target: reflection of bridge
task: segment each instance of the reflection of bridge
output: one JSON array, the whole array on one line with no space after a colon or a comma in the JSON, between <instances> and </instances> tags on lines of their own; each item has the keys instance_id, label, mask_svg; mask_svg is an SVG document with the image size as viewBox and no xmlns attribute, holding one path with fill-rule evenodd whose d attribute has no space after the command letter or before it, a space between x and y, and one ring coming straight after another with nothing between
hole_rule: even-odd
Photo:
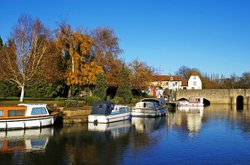
<instances>
[{"instance_id":1,"label":"reflection of bridge","mask_svg":"<svg viewBox=\"0 0 250 165\"><path fill-rule=\"evenodd\" d=\"M178 90L176 95L176 99L178 100L182 98L186 98L187 99L191 97L203 97L208 100L212 103L217 103L236 104L250 104L250 89L205 89L201 90Z\"/></svg>"}]
</instances>

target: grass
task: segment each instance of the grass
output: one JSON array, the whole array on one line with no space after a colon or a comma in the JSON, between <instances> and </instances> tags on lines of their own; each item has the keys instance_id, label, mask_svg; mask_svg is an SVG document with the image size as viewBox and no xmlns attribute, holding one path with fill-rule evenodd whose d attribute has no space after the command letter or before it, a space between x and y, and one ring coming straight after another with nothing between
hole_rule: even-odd
<instances>
[{"instance_id":1,"label":"grass","mask_svg":"<svg viewBox=\"0 0 250 165\"><path fill-rule=\"evenodd\" d=\"M65 106L67 101L66 100L68 99L62 98L31 98L25 97L23 102L22 103L38 104L41 103L50 105ZM20 97L5 97L7 98L0 97L0 105L16 105L20 103L19 98ZM82 104L85 102L81 100L77 101Z\"/></svg>"}]
</instances>

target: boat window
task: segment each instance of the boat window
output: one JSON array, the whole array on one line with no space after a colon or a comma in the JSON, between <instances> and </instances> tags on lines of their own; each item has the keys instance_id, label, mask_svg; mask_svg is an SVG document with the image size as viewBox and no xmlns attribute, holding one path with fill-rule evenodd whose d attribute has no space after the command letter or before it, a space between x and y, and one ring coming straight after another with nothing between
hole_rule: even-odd
<instances>
[{"instance_id":1,"label":"boat window","mask_svg":"<svg viewBox=\"0 0 250 165\"><path fill-rule=\"evenodd\" d=\"M44 147L46 144L46 140L44 139L31 139L31 145L33 148L37 147L35 148L40 147Z\"/></svg>"},{"instance_id":2,"label":"boat window","mask_svg":"<svg viewBox=\"0 0 250 165\"><path fill-rule=\"evenodd\" d=\"M119 112L122 113L126 112L125 109L125 107L120 107Z\"/></svg>"},{"instance_id":3,"label":"boat window","mask_svg":"<svg viewBox=\"0 0 250 165\"><path fill-rule=\"evenodd\" d=\"M25 110L8 110L8 114L9 118L11 116L24 116L25 112Z\"/></svg>"},{"instance_id":4,"label":"boat window","mask_svg":"<svg viewBox=\"0 0 250 165\"><path fill-rule=\"evenodd\" d=\"M154 108L154 104L152 103L148 103L146 107L147 108Z\"/></svg>"},{"instance_id":5,"label":"boat window","mask_svg":"<svg viewBox=\"0 0 250 165\"><path fill-rule=\"evenodd\" d=\"M45 108L46 107L34 107L36 108L32 108L31 116L32 115L38 115L43 114L47 114L47 112Z\"/></svg>"},{"instance_id":6,"label":"boat window","mask_svg":"<svg viewBox=\"0 0 250 165\"><path fill-rule=\"evenodd\" d=\"M2 110L0 110L0 116L4 116L4 111Z\"/></svg>"},{"instance_id":7,"label":"boat window","mask_svg":"<svg viewBox=\"0 0 250 165\"><path fill-rule=\"evenodd\" d=\"M21 147L25 146L24 141L9 141L7 145L9 149L10 148L17 147Z\"/></svg>"}]
</instances>

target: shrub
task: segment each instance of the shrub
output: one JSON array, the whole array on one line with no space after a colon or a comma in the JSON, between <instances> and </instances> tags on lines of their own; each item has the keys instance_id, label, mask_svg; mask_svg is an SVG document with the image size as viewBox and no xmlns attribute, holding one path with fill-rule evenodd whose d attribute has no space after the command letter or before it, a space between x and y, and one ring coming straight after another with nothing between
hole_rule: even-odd
<instances>
[{"instance_id":1,"label":"shrub","mask_svg":"<svg viewBox=\"0 0 250 165\"><path fill-rule=\"evenodd\" d=\"M83 101L75 100L65 100L64 103L64 107L83 107L84 103Z\"/></svg>"},{"instance_id":2,"label":"shrub","mask_svg":"<svg viewBox=\"0 0 250 165\"><path fill-rule=\"evenodd\" d=\"M95 96L86 96L85 99L85 101L87 105L92 105L90 106L94 105L94 103L98 102L96 101L101 101L101 99L99 97Z\"/></svg>"},{"instance_id":3,"label":"shrub","mask_svg":"<svg viewBox=\"0 0 250 165\"><path fill-rule=\"evenodd\" d=\"M118 104L122 104L125 103L124 99L121 97L115 97L115 98L111 100L113 102Z\"/></svg>"}]
</instances>

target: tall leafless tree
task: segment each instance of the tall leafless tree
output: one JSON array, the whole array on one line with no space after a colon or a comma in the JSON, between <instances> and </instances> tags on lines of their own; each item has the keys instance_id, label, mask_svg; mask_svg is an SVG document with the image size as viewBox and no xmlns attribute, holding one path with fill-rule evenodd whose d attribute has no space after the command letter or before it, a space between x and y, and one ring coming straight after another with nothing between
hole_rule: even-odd
<instances>
[{"instance_id":1,"label":"tall leafless tree","mask_svg":"<svg viewBox=\"0 0 250 165\"><path fill-rule=\"evenodd\" d=\"M22 15L18 20L17 24L14 28L11 34L11 38L7 46L3 48L0 54L1 58L0 65L1 78L17 84L21 91L20 102L23 102L25 87L27 83L35 79L38 74L43 71L44 63L46 63L45 57L47 52L49 40L49 30L43 26L40 20L34 20L30 17L26 15Z\"/></svg>"}]
</instances>

